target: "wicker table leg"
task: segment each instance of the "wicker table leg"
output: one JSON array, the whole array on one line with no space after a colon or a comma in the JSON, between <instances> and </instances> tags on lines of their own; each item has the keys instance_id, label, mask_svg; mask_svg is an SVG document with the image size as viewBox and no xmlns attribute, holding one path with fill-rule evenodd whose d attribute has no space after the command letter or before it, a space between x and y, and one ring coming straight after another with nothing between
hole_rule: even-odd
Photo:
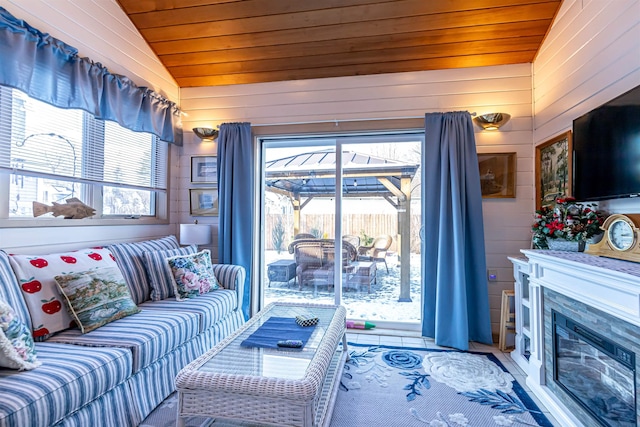
<instances>
[{"instance_id":1,"label":"wicker table leg","mask_svg":"<svg viewBox=\"0 0 640 427\"><path fill-rule=\"evenodd\" d=\"M347 340L346 333L345 333L342 338L343 346L343 350L346 354L346 361L350 360L350 358L348 350Z\"/></svg>"}]
</instances>

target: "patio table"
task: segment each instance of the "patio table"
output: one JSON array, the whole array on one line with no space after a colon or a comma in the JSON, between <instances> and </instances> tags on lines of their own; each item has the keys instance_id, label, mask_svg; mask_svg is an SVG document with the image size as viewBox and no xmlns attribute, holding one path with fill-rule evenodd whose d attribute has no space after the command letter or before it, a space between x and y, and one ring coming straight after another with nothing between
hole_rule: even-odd
<instances>
[{"instance_id":1,"label":"patio table","mask_svg":"<svg viewBox=\"0 0 640 427\"><path fill-rule=\"evenodd\" d=\"M368 293L371 293L371 285L376 283L377 266L375 262L357 261L352 264L352 273L348 275L344 285L344 287L355 288L359 291L362 286L367 286Z\"/></svg>"},{"instance_id":2,"label":"patio table","mask_svg":"<svg viewBox=\"0 0 640 427\"><path fill-rule=\"evenodd\" d=\"M291 280L296 278L296 264L295 260L281 259L268 264L267 269L267 276L269 280L268 285L270 288L271 282L285 282L289 284Z\"/></svg>"}]
</instances>

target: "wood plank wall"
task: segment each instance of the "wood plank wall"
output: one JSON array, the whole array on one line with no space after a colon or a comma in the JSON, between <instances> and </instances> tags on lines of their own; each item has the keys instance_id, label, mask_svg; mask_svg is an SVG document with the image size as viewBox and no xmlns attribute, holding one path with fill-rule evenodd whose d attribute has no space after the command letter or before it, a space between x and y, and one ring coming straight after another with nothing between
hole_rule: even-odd
<instances>
[{"instance_id":1,"label":"wood plank wall","mask_svg":"<svg viewBox=\"0 0 640 427\"><path fill-rule=\"evenodd\" d=\"M224 122L248 121L260 127L259 132L269 132L272 124L332 122L327 128L335 128L334 121L349 121L411 117L421 117L427 112L468 110L480 114L491 112L504 112L512 115L512 120L498 132L486 132L476 128L476 140L479 152L517 152L517 186L515 199L485 199L483 206L488 267L498 271L498 282L490 282L491 311L494 330L498 329L501 290L512 287L512 270L506 256L518 254L520 248L529 247L533 200L532 118L531 113L531 64L517 65L337 78L231 86L188 88L182 88L182 106L187 115L184 121L185 130L198 126L214 127ZM186 134L181 161L179 205L184 206L180 221L188 221L188 197L190 156L197 154L212 154L215 144L200 143L194 135ZM371 126L384 127L383 121L376 121ZM203 222L217 223L215 219L202 218ZM423 119L412 120L421 128Z\"/></svg>"},{"instance_id":2,"label":"wood plank wall","mask_svg":"<svg viewBox=\"0 0 640 427\"><path fill-rule=\"evenodd\" d=\"M572 120L578 117L640 84L640 0L616 0L612 1L586 0L565 0L551 29L536 58L533 69L534 77L534 144L537 145L572 128ZM629 199L600 202L601 207L612 213L640 212L640 201Z\"/></svg>"},{"instance_id":3,"label":"wood plank wall","mask_svg":"<svg viewBox=\"0 0 640 427\"><path fill-rule=\"evenodd\" d=\"M175 82L114 0L73 0L52 2L43 0L0 0L0 5L19 19L23 19L32 26L77 48L80 56L86 56L108 68L111 72L127 76L138 85L150 87L175 102L179 102L179 88ZM17 253L38 253L74 249L117 241L130 241L162 236L175 233L175 225L169 224L155 225L125 225L121 226L43 227L32 228L24 227L0 228L0 248ZM178 150L172 147L172 155L177 157ZM170 173L175 173L173 164Z\"/></svg>"}]
</instances>

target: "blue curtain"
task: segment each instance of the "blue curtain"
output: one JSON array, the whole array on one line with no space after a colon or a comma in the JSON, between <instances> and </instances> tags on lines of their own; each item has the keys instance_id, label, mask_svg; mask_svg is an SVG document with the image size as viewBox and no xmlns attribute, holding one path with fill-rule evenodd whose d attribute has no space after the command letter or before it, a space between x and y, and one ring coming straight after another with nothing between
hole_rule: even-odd
<instances>
[{"instance_id":1,"label":"blue curtain","mask_svg":"<svg viewBox=\"0 0 640 427\"><path fill-rule=\"evenodd\" d=\"M478 162L472 122L469 112L426 113L425 122L425 146L423 152L424 182L423 192L423 221L425 229L425 243L423 273L423 335L434 338L437 345L467 350L469 340L492 344L486 271L481 191Z\"/></svg>"},{"instance_id":2,"label":"blue curtain","mask_svg":"<svg viewBox=\"0 0 640 427\"><path fill-rule=\"evenodd\" d=\"M180 111L176 104L147 88L137 86L126 77L110 73L105 67L86 58L79 57L77 49L32 27L24 21L16 18L0 6L0 84L21 90L31 97L61 108L74 108L84 110L99 119L112 120L131 130L153 133L163 140L178 145L182 145L182 128Z\"/></svg>"},{"instance_id":3,"label":"blue curtain","mask_svg":"<svg viewBox=\"0 0 640 427\"><path fill-rule=\"evenodd\" d=\"M250 283L253 245L254 191L255 172L254 167L254 153L250 123L225 123L220 126L218 141L219 224L219 262L240 265L244 267L247 271L244 287L244 295L242 303L243 312L245 319L249 319L251 294Z\"/></svg>"}]
</instances>

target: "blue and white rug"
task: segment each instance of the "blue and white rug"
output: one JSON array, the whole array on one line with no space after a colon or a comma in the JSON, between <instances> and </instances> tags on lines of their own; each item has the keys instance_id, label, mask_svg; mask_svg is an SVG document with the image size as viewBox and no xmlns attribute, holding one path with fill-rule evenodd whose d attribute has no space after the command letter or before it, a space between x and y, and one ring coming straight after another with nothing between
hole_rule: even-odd
<instances>
[{"instance_id":1,"label":"blue and white rug","mask_svg":"<svg viewBox=\"0 0 640 427\"><path fill-rule=\"evenodd\" d=\"M332 427L386 426L391 427L425 426L434 427L536 426L554 427L514 378L493 354L411 348L349 344L350 359L346 364L331 423Z\"/></svg>"},{"instance_id":2,"label":"blue and white rug","mask_svg":"<svg viewBox=\"0 0 640 427\"><path fill-rule=\"evenodd\" d=\"M346 363L330 426L335 427L370 427L374 426L395 427L425 426L432 427L463 427L526 426L553 427L520 385L493 354L403 347L362 345L349 343L350 360ZM139 427L167 427L176 425L177 397L174 393L155 409ZM227 424L200 417L193 417L186 420L186 427L199 427L223 425ZM253 426L249 422L234 425Z\"/></svg>"}]
</instances>

